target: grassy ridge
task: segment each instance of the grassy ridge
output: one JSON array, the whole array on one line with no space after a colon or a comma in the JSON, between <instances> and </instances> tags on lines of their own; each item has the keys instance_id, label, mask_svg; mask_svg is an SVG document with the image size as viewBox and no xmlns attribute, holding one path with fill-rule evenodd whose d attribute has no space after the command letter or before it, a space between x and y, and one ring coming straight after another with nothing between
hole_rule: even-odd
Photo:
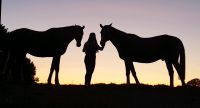
<instances>
[{"instance_id":1,"label":"grassy ridge","mask_svg":"<svg viewBox=\"0 0 200 108\"><path fill-rule=\"evenodd\" d=\"M0 88L0 105L7 107L15 107L19 106L20 108L24 107L35 108L37 107L42 108L129 108L140 107L169 108L167 107L174 108L200 108L200 88L192 87L178 87L172 88L167 86L161 85L154 86L146 85L122 85L108 84L110 85L101 84L93 85L89 87L86 87L82 85L69 85L55 86L51 86L44 84L39 84L32 86L12 85L8 85L2 84Z\"/></svg>"}]
</instances>

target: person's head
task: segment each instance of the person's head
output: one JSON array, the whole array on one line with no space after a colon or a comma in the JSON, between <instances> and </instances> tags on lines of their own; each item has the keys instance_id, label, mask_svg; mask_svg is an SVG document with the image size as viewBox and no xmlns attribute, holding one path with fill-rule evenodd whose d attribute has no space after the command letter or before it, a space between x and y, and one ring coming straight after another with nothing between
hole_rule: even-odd
<instances>
[{"instance_id":1,"label":"person's head","mask_svg":"<svg viewBox=\"0 0 200 108\"><path fill-rule=\"evenodd\" d=\"M96 36L94 32L93 32L91 33L90 33L89 37L88 42L93 42L91 43L97 44Z\"/></svg>"},{"instance_id":2,"label":"person's head","mask_svg":"<svg viewBox=\"0 0 200 108\"><path fill-rule=\"evenodd\" d=\"M91 34L90 32L89 39L87 40L92 41L96 40L96 36L94 32L92 32Z\"/></svg>"}]
</instances>

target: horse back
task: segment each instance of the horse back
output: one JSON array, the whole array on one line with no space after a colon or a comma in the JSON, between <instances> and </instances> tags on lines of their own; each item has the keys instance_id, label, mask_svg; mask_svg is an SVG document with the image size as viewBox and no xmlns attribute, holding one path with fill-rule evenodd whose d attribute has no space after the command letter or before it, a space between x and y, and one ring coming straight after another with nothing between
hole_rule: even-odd
<instances>
[{"instance_id":1,"label":"horse back","mask_svg":"<svg viewBox=\"0 0 200 108\"><path fill-rule=\"evenodd\" d=\"M32 55L37 56L43 57L47 56L60 55L65 53L67 46L69 43L65 38L64 40L62 36L57 30L55 31L54 29L45 31L36 31L25 28L21 28L23 29L18 29L10 33L12 37L12 48L18 50L22 50Z\"/></svg>"},{"instance_id":2,"label":"horse back","mask_svg":"<svg viewBox=\"0 0 200 108\"><path fill-rule=\"evenodd\" d=\"M172 56L177 56L178 54L180 39L179 39L176 37L168 35L159 35L161 36L157 36L148 38L134 38L127 40L124 44L122 48L120 48L119 53L120 58L125 59L131 60L132 61L136 61L144 63L148 63L153 62L160 59L164 60L174 57Z\"/></svg>"}]
</instances>

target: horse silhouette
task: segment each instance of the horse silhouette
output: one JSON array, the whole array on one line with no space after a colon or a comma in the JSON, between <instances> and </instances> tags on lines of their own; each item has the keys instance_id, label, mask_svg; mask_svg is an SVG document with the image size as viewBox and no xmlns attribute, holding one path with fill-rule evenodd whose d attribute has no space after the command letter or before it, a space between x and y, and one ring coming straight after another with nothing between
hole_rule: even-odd
<instances>
[{"instance_id":1,"label":"horse silhouette","mask_svg":"<svg viewBox=\"0 0 200 108\"><path fill-rule=\"evenodd\" d=\"M69 43L74 39L75 39L77 43L77 47L81 47L81 42L83 35L83 30L85 26L82 27L78 25L74 25L76 26L69 26L57 28L51 28L45 31L36 31L25 28L18 29L11 32L10 31L11 43L10 54L7 69L7 71L15 65L14 67L15 67L14 71L11 72L15 75L14 76L18 75L17 76L15 80L21 80L18 78L23 78L20 74L21 68L25 58L26 54L28 53L34 56L39 57L53 57L49 75L48 80L48 84L51 84L51 81L52 75L55 69L55 84L59 86L59 80L58 76L59 70L60 58L66 51Z\"/></svg>"},{"instance_id":2,"label":"horse silhouette","mask_svg":"<svg viewBox=\"0 0 200 108\"><path fill-rule=\"evenodd\" d=\"M110 40L112 43L116 48L119 54L119 57L124 60L126 69L127 84L130 84L130 80L129 75L130 77L130 70L137 84L141 84L140 83L136 75L136 71L135 70L132 62L149 63L155 62L156 61L160 59L166 62L166 66L168 70L170 78L170 86L174 86L173 81L174 83L173 78L174 74L173 67L174 66L177 71L177 72L182 83L182 85L185 85L185 52L183 44L179 38L165 34L163 35L147 38L143 38L138 36L134 34L125 33L125 32L115 29L117 28L112 27L112 24L103 26L101 23L100 26L102 28L101 33L101 39L100 43L103 48L105 47L106 42ZM180 63L179 60L179 55L180 57Z\"/></svg>"}]
</instances>

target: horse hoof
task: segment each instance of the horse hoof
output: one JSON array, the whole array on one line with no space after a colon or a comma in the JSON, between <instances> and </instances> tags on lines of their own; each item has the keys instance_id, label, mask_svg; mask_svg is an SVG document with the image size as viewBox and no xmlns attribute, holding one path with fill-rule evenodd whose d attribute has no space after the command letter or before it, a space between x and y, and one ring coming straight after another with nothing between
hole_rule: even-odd
<instances>
[{"instance_id":1,"label":"horse hoof","mask_svg":"<svg viewBox=\"0 0 200 108\"><path fill-rule=\"evenodd\" d=\"M140 83L141 82L137 82L135 83L139 85Z\"/></svg>"},{"instance_id":2,"label":"horse hoof","mask_svg":"<svg viewBox=\"0 0 200 108\"><path fill-rule=\"evenodd\" d=\"M52 83L50 82L47 83L48 85L52 85Z\"/></svg>"},{"instance_id":3,"label":"horse hoof","mask_svg":"<svg viewBox=\"0 0 200 108\"><path fill-rule=\"evenodd\" d=\"M59 83L55 83L55 85L59 86L61 84Z\"/></svg>"}]
</instances>

